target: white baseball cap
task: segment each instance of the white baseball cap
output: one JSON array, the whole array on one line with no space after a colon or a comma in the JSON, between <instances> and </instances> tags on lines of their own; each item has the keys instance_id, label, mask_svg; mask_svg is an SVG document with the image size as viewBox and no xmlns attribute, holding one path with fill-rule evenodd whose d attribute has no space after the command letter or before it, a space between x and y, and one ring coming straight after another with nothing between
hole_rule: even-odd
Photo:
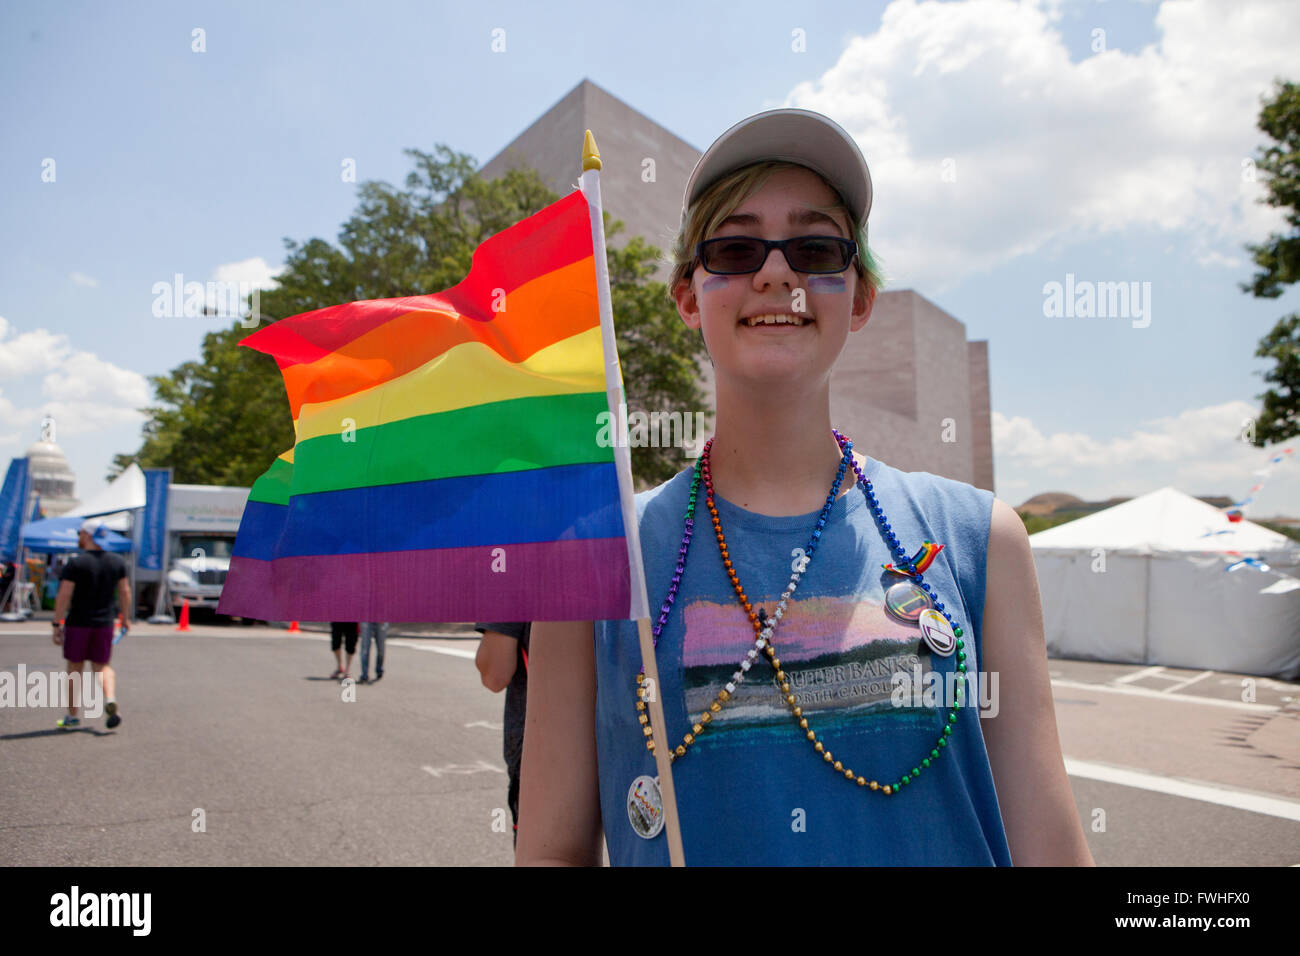
<instances>
[{"instance_id":1,"label":"white baseball cap","mask_svg":"<svg viewBox=\"0 0 1300 956\"><path fill-rule=\"evenodd\" d=\"M866 162L855 141L843 128L822 114L805 109L785 108L758 113L739 122L719 136L697 163L686 185L682 212L683 222L689 208L709 186L732 171L757 162L771 160L791 162L807 167L822 176L838 193L859 224L865 224L872 204L872 183Z\"/></svg>"},{"instance_id":2,"label":"white baseball cap","mask_svg":"<svg viewBox=\"0 0 1300 956\"><path fill-rule=\"evenodd\" d=\"M93 537L103 528L102 522L97 519L86 519L80 526L79 531Z\"/></svg>"}]
</instances>

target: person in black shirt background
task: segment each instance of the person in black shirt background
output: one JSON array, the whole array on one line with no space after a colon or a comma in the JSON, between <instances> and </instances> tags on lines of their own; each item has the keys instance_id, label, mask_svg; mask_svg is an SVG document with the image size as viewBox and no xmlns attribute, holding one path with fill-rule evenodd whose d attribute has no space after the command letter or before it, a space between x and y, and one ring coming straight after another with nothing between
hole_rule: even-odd
<instances>
[{"instance_id":1,"label":"person in black shirt background","mask_svg":"<svg viewBox=\"0 0 1300 956\"><path fill-rule=\"evenodd\" d=\"M110 663L116 609L114 605L115 592L120 604L123 629L129 629L132 610L130 587L124 562L117 555L104 551L93 538L104 526L94 519L83 522L79 530L78 545L84 550L64 565L55 605L53 643L62 646L66 672L74 689L73 676L81 679L86 659L90 661L96 678L101 678L105 698L106 726L111 729L122 723L115 697L115 673ZM78 727L78 694L73 689L70 694L68 715L58 721L57 727L66 730Z\"/></svg>"}]
</instances>

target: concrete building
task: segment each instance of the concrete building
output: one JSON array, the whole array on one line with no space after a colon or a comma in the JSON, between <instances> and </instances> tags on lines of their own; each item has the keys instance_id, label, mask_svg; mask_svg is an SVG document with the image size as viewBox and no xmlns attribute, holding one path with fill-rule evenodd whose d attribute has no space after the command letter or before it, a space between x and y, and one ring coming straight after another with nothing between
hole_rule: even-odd
<instances>
[{"instance_id":1,"label":"concrete building","mask_svg":"<svg viewBox=\"0 0 1300 956\"><path fill-rule=\"evenodd\" d=\"M625 231L609 240L616 246L636 234L666 253L680 222L682 196L687 178L702 152L589 81L585 79L482 167L484 178L493 178L519 166L532 166L552 190L562 196L574 189L581 172L581 150L585 129L592 129L601 157L601 194L605 211L625 224Z\"/></svg>"},{"instance_id":2,"label":"concrete building","mask_svg":"<svg viewBox=\"0 0 1300 956\"><path fill-rule=\"evenodd\" d=\"M993 491L993 470L989 403L988 342L967 342L965 325L912 290L880 292L866 327L851 336L833 372L831 394L832 420L867 453L905 471L928 471Z\"/></svg>"},{"instance_id":3,"label":"concrete building","mask_svg":"<svg viewBox=\"0 0 1300 956\"><path fill-rule=\"evenodd\" d=\"M880 292L867 327L850 337L832 378L832 418L860 450L905 471L928 471L993 491L988 341L967 341L965 325L912 290ZM578 181L583 130L592 129L602 158L601 189L605 210L625 224L625 232L611 240L615 245L636 234L666 253L679 225L684 184L702 152L585 78L482 168L489 179L518 166L532 166L556 193L566 194ZM713 408L712 369L705 361L700 381Z\"/></svg>"}]
</instances>

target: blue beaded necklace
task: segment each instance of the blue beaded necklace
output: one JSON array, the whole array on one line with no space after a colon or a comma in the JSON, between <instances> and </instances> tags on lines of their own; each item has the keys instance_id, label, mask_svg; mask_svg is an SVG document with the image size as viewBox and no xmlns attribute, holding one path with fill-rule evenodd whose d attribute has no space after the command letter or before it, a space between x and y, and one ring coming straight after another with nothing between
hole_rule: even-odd
<instances>
[{"instance_id":1,"label":"blue beaded necklace","mask_svg":"<svg viewBox=\"0 0 1300 956\"><path fill-rule=\"evenodd\" d=\"M756 614L739 585L727 553L714 503L709 462L712 442L710 438L703 450L693 476L684 523L683 537L673 578L652 633L655 648L676 597L693 533L694 514L701 477L706 485L706 500L722 550L724 564L756 634L755 644L711 704L692 725L692 730L684 735L683 740L669 755L670 762L683 755L735 692L762 651L772 656L770 640L802 575L808 568L830 511L838 495L848 467L852 462L852 442L846 442L836 476L808 543L793 563L791 579L771 618L767 618L761 611ZM637 675L637 707L648 751L654 752L655 744L645 707L644 666Z\"/></svg>"},{"instance_id":2,"label":"blue beaded necklace","mask_svg":"<svg viewBox=\"0 0 1300 956\"><path fill-rule=\"evenodd\" d=\"M814 553L847 469L851 466L862 489L881 535L897 559L897 567L906 574L933 600L934 610L942 614L956 636L956 671L966 674L963 631L910 558L895 534L877 498L871 483L852 456L852 442L837 430L831 429L843 454L837 474L804 553L795 563L791 579L771 618L754 611L735 573L715 507L709 461L712 439L707 443L693 476L686 513L683 537L672 582L653 630L655 646L675 601L693 533L693 521L701 476L706 486L706 504L711 516L725 569L757 635L755 646L727 684L671 754L670 760L681 757L727 701L761 650L768 658L786 702L806 737L832 769L857 785L887 795L894 795L917 779L948 746L964 695L961 681L956 684L956 700L930 753L892 784L881 785L856 773L835 758L810 726L792 690L770 638ZM648 751L654 752L655 745L645 709L644 671L637 675L637 707Z\"/></svg>"}]
</instances>

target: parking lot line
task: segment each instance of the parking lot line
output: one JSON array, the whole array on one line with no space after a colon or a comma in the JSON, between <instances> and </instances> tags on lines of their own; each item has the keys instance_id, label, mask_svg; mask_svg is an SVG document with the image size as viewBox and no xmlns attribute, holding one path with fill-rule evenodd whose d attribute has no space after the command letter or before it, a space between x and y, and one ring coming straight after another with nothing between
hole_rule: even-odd
<instances>
[{"instance_id":1,"label":"parking lot line","mask_svg":"<svg viewBox=\"0 0 1300 956\"><path fill-rule=\"evenodd\" d=\"M1054 679L1050 682L1054 688L1064 688L1145 697L1151 699L1222 707L1260 713L1274 713L1283 709L1277 705L1237 701L1187 694L1172 694L1141 687L1115 686L1111 684L1097 684L1065 679Z\"/></svg>"},{"instance_id":2,"label":"parking lot line","mask_svg":"<svg viewBox=\"0 0 1300 956\"><path fill-rule=\"evenodd\" d=\"M1111 783L1182 797L1300 822L1300 801L1235 789L1188 779L1167 777L1117 766L1065 757L1066 772L1071 776Z\"/></svg>"},{"instance_id":3,"label":"parking lot line","mask_svg":"<svg viewBox=\"0 0 1300 956\"><path fill-rule=\"evenodd\" d=\"M1110 682L1113 684L1124 684L1139 680L1149 676L1157 676L1164 670L1163 666L1156 665L1150 666L1115 679Z\"/></svg>"},{"instance_id":4,"label":"parking lot line","mask_svg":"<svg viewBox=\"0 0 1300 956\"><path fill-rule=\"evenodd\" d=\"M1165 688L1160 692L1166 694L1174 692L1201 680L1215 672L1211 670L1207 670L1191 678L1186 679L1178 683Z\"/></svg>"},{"instance_id":5,"label":"parking lot line","mask_svg":"<svg viewBox=\"0 0 1300 956\"><path fill-rule=\"evenodd\" d=\"M402 640L389 640L385 642L389 646L398 646L410 648L473 660L476 656L476 651L425 644Z\"/></svg>"}]
</instances>

